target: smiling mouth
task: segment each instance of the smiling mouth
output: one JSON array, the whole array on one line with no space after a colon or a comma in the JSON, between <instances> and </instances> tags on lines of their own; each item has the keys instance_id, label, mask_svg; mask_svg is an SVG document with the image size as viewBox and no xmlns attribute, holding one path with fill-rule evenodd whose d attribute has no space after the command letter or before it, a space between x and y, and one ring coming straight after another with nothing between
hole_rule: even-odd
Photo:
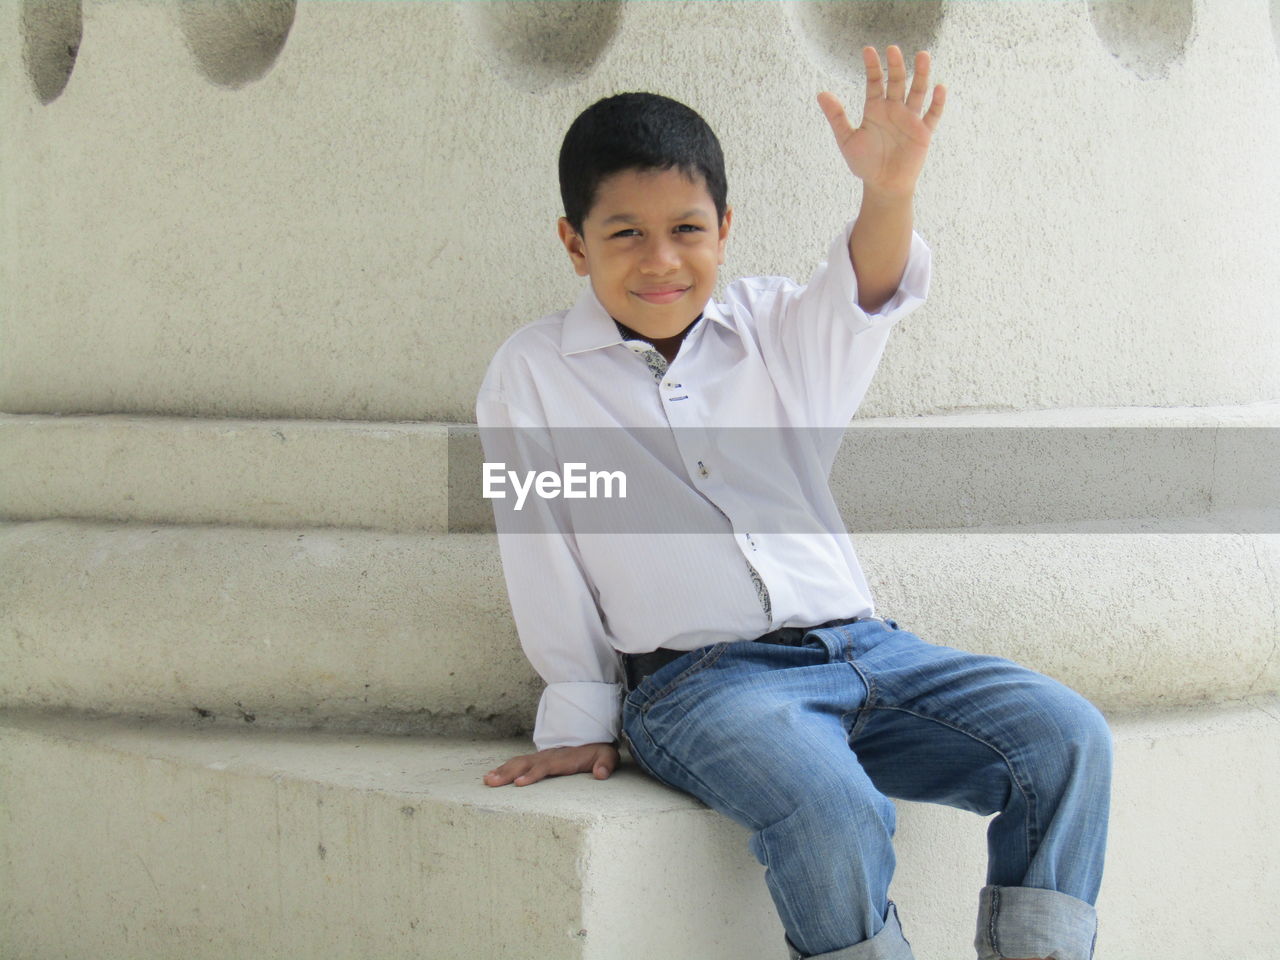
<instances>
[{"instance_id":1,"label":"smiling mouth","mask_svg":"<svg viewBox=\"0 0 1280 960\"><path fill-rule=\"evenodd\" d=\"M658 304L666 304L674 301L684 294L691 287L668 287L645 291L631 291L634 295L648 302Z\"/></svg>"}]
</instances>

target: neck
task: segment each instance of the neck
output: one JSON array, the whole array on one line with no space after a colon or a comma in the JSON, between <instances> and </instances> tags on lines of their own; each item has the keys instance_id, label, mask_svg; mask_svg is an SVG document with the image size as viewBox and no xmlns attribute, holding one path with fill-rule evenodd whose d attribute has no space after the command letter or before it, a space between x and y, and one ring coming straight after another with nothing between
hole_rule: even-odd
<instances>
[{"instance_id":1,"label":"neck","mask_svg":"<svg viewBox=\"0 0 1280 960\"><path fill-rule=\"evenodd\" d=\"M642 340L652 343L657 351L664 357L668 364L672 363L679 350L684 338L691 328L703 317L701 313L687 325L684 329L669 337L654 337L645 335L633 330L615 319L615 324L624 339L635 339Z\"/></svg>"}]
</instances>

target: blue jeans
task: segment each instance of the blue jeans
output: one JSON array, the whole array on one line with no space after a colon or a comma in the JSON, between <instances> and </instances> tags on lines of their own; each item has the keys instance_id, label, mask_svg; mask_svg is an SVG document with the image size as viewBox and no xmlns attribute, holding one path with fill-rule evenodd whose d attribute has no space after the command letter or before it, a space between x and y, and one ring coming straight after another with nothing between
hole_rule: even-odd
<instances>
[{"instance_id":1,"label":"blue jeans","mask_svg":"<svg viewBox=\"0 0 1280 960\"><path fill-rule=\"evenodd\" d=\"M690 651L644 679L623 701L622 732L632 757L652 777L693 796L753 831L748 846L766 870L765 880L781 920L790 960L905 960L912 956L887 893L894 866L895 798L940 803L995 817L989 824L987 885L980 892L976 946L980 960L1027 957L1084 960L1092 956L1109 805L1112 742L1107 724L1095 708L1072 689L1012 662L928 643L889 620L873 619L810 631L798 647L746 641L717 643Z\"/></svg>"}]
</instances>

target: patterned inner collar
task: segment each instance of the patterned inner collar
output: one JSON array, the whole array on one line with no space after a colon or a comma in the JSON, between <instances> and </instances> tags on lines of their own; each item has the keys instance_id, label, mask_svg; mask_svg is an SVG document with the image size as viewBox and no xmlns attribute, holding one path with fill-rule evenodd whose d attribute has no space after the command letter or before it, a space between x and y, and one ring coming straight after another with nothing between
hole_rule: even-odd
<instances>
[{"instance_id":1,"label":"patterned inner collar","mask_svg":"<svg viewBox=\"0 0 1280 960\"><path fill-rule=\"evenodd\" d=\"M664 344L677 342L682 339L701 318L705 315L701 313L682 330L673 336L665 338L652 338L641 334L622 323L615 318L611 318L624 340L641 340L657 344Z\"/></svg>"}]
</instances>

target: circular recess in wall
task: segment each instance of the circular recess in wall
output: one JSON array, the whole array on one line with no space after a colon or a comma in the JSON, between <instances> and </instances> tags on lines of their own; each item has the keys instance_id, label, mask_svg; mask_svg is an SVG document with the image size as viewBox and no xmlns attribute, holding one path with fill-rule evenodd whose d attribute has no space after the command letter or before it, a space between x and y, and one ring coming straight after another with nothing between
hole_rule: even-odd
<instances>
[{"instance_id":1,"label":"circular recess in wall","mask_svg":"<svg viewBox=\"0 0 1280 960\"><path fill-rule=\"evenodd\" d=\"M1271 0L1270 5L1270 16L1274 43L1277 49L1277 54L1280 55L1280 0Z\"/></svg>"},{"instance_id":2,"label":"circular recess in wall","mask_svg":"<svg viewBox=\"0 0 1280 960\"><path fill-rule=\"evenodd\" d=\"M176 5L178 21L186 42L202 71L213 82L230 87L240 87L265 75L276 59L285 42L294 20L296 0L181 0Z\"/></svg>"},{"instance_id":3,"label":"circular recess in wall","mask_svg":"<svg viewBox=\"0 0 1280 960\"><path fill-rule=\"evenodd\" d=\"M58 97L66 87L75 64L82 35L81 0L23 0L20 17L24 59L29 79L38 98L43 104L48 104Z\"/></svg>"},{"instance_id":4,"label":"circular recess in wall","mask_svg":"<svg viewBox=\"0 0 1280 960\"><path fill-rule=\"evenodd\" d=\"M615 35L621 16L622 0L557 0L553 2L531 2L527 0L461 0L457 6L474 44L492 69L515 87L533 92L579 79L588 73L601 56Z\"/></svg>"},{"instance_id":5,"label":"circular recess in wall","mask_svg":"<svg viewBox=\"0 0 1280 960\"><path fill-rule=\"evenodd\" d=\"M786 9L795 30L807 48L812 59L823 69L855 81L866 80L861 52L862 46L871 45L881 52L882 60L886 46L895 44L901 47L909 67L916 51L933 49L944 12L942 0L817 0L789 0Z\"/></svg>"},{"instance_id":6,"label":"circular recess in wall","mask_svg":"<svg viewBox=\"0 0 1280 960\"><path fill-rule=\"evenodd\" d=\"M1096 33L1107 49L1129 69L1142 78L1154 78L1166 75L1170 66L1182 58L1190 39L1194 20L1194 0L1089 0L1088 11Z\"/></svg>"}]
</instances>

